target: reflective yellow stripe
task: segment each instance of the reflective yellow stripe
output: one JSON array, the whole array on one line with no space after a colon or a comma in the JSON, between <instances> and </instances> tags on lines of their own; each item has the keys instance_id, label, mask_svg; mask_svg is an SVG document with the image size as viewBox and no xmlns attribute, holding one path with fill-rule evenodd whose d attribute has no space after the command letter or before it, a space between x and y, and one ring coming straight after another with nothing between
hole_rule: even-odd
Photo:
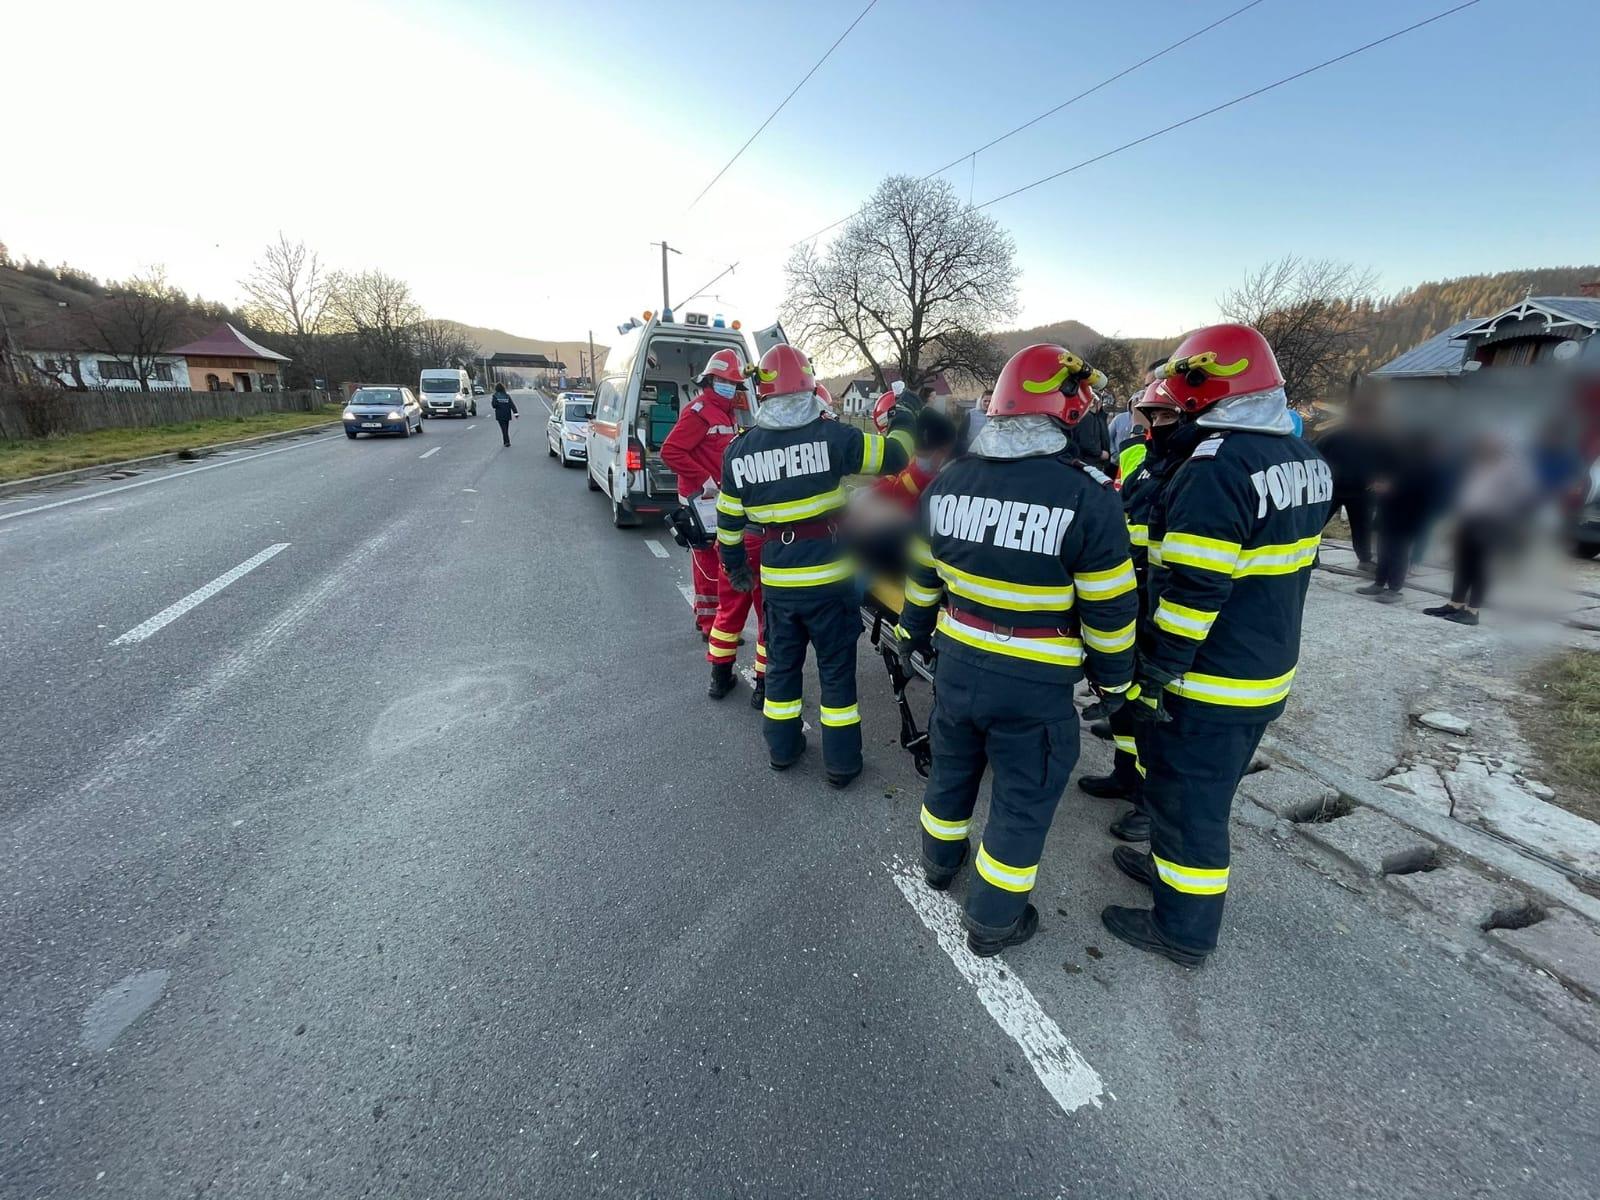
<instances>
[{"instance_id":1,"label":"reflective yellow stripe","mask_svg":"<svg viewBox=\"0 0 1600 1200\"><path fill-rule=\"evenodd\" d=\"M1185 698L1208 703L1233 707L1261 707L1276 703L1286 698L1296 671L1292 669L1279 677L1257 680L1225 677L1190 672L1166 685L1167 689Z\"/></svg>"},{"instance_id":2,"label":"reflective yellow stripe","mask_svg":"<svg viewBox=\"0 0 1600 1200\"><path fill-rule=\"evenodd\" d=\"M908 577L904 584L904 597L907 602L923 607L932 607L938 603L942 594L940 590L923 587Z\"/></svg>"},{"instance_id":3,"label":"reflective yellow stripe","mask_svg":"<svg viewBox=\"0 0 1600 1200\"><path fill-rule=\"evenodd\" d=\"M715 640L726 643L735 644L738 642L740 635L738 632L729 632L713 628L710 632L710 637Z\"/></svg>"},{"instance_id":4,"label":"reflective yellow stripe","mask_svg":"<svg viewBox=\"0 0 1600 1200\"><path fill-rule=\"evenodd\" d=\"M1242 550L1233 571L1234 578L1250 576L1291 574L1311 568L1314 564L1320 542L1320 535L1314 535L1296 542L1261 546Z\"/></svg>"},{"instance_id":5,"label":"reflective yellow stripe","mask_svg":"<svg viewBox=\"0 0 1600 1200\"><path fill-rule=\"evenodd\" d=\"M766 654L766 648L764 644L758 641L755 648L756 655L761 658L764 658Z\"/></svg>"},{"instance_id":6,"label":"reflective yellow stripe","mask_svg":"<svg viewBox=\"0 0 1600 1200\"><path fill-rule=\"evenodd\" d=\"M1079 597L1084 600L1102 600L1114 598L1135 589L1137 583L1131 560L1126 560L1112 569L1089 572L1074 572L1073 579Z\"/></svg>"},{"instance_id":7,"label":"reflective yellow stripe","mask_svg":"<svg viewBox=\"0 0 1600 1200\"><path fill-rule=\"evenodd\" d=\"M1016 893L1027 893L1034 887L1037 871L1037 864L1027 867L1015 867L1002 863L989 854L984 846L980 844L975 861L976 870L986 881L999 888Z\"/></svg>"},{"instance_id":8,"label":"reflective yellow stripe","mask_svg":"<svg viewBox=\"0 0 1600 1200\"><path fill-rule=\"evenodd\" d=\"M967 838L971 820L948 821L935 817L924 805L921 810L921 823L924 830L931 836L937 839L947 841L957 841Z\"/></svg>"},{"instance_id":9,"label":"reflective yellow stripe","mask_svg":"<svg viewBox=\"0 0 1600 1200\"><path fill-rule=\"evenodd\" d=\"M1216 895L1226 892L1228 885L1229 868L1218 869L1186 867L1152 855L1152 860L1161 881L1179 892L1195 895Z\"/></svg>"},{"instance_id":10,"label":"reflective yellow stripe","mask_svg":"<svg viewBox=\"0 0 1600 1200\"><path fill-rule=\"evenodd\" d=\"M1116 749L1127 754L1137 756L1136 739L1131 735L1114 735L1113 740Z\"/></svg>"},{"instance_id":11,"label":"reflective yellow stripe","mask_svg":"<svg viewBox=\"0 0 1600 1200\"><path fill-rule=\"evenodd\" d=\"M949 592L994 607L1026 612L1045 611L1064 612L1072 607L1075 589L1069 584L1055 585L1026 585L966 572L936 558L932 562Z\"/></svg>"},{"instance_id":12,"label":"reflective yellow stripe","mask_svg":"<svg viewBox=\"0 0 1600 1200\"><path fill-rule=\"evenodd\" d=\"M928 542L923 537L914 537L910 544L910 556L913 562L923 566L931 568L935 567L935 561Z\"/></svg>"},{"instance_id":13,"label":"reflective yellow stripe","mask_svg":"<svg viewBox=\"0 0 1600 1200\"><path fill-rule=\"evenodd\" d=\"M786 568L773 567L763 563L761 567L761 582L763 586L782 587L796 587L819 586L849 579L853 573L854 567L851 559L841 559L832 563L806 567Z\"/></svg>"},{"instance_id":14,"label":"reflective yellow stripe","mask_svg":"<svg viewBox=\"0 0 1600 1200\"><path fill-rule=\"evenodd\" d=\"M1131 686L1131 682L1125 682L1115 685L1108 685L1096 683L1096 686L1100 692L1111 694L1116 694L1128 692Z\"/></svg>"},{"instance_id":15,"label":"reflective yellow stripe","mask_svg":"<svg viewBox=\"0 0 1600 1200\"><path fill-rule=\"evenodd\" d=\"M777 720L798 719L801 714L802 701L798 700L788 701L777 701L767 697L763 705L763 715L767 718Z\"/></svg>"},{"instance_id":16,"label":"reflective yellow stripe","mask_svg":"<svg viewBox=\"0 0 1600 1200\"><path fill-rule=\"evenodd\" d=\"M713 643L708 646L708 654L711 658L720 660L727 659L735 659L737 655L737 646Z\"/></svg>"},{"instance_id":17,"label":"reflective yellow stripe","mask_svg":"<svg viewBox=\"0 0 1600 1200\"><path fill-rule=\"evenodd\" d=\"M1020 659L1067 667L1080 666L1083 660L1082 642L1072 637L1048 638L1008 638L996 633L979 630L963 624L941 611L938 616L938 628L940 632L956 641L981 650Z\"/></svg>"},{"instance_id":18,"label":"reflective yellow stripe","mask_svg":"<svg viewBox=\"0 0 1600 1200\"><path fill-rule=\"evenodd\" d=\"M1136 622L1131 622L1120 629L1112 631L1101 631L1084 624L1080 630L1083 642L1087 648L1106 653L1114 653L1133 647L1135 640Z\"/></svg>"},{"instance_id":19,"label":"reflective yellow stripe","mask_svg":"<svg viewBox=\"0 0 1600 1200\"><path fill-rule=\"evenodd\" d=\"M732 516L742 516L745 512L744 506L737 496L733 496L719 491L716 506L717 512Z\"/></svg>"},{"instance_id":20,"label":"reflective yellow stripe","mask_svg":"<svg viewBox=\"0 0 1600 1200\"><path fill-rule=\"evenodd\" d=\"M742 543L743 536L741 531L730 530L719 527L717 531L717 538L720 543L726 545L738 545Z\"/></svg>"},{"instance_id":21,"label":"reflective yellow stripe","mask_svg":"<svg viewBox=\"0 0 1600 1200\"><path fill-rule=\"evenodd\" d=\"M1241 550L1240 544L1196 535L1168 532L1162 542L1160 559L1166 566L1183 565L1231 575Z\"/></svg>"},{"instance_id":22,"label":"reflective yellow stripe","mask_svg":"<svg viewBox=\"0 0 1600 1200\"><path fill-rule=\"evenodd\" d=\"M1146 542L1147 554L1147 559L1150 565L1159 566L1163 565L1163 558L1161 544L1152 540Z\"/></svg>"},{"instance_id":23,"label":"reflective yellow stripe","mask_svg":"<svg viewBox=\"0 0 1600 1200\"><path fill-rule=\"evenodd\" d=\"M1204 640L1218 616L1217 612L1200 610L1179 604L1164 598L1158 603L1153 619L1158 627L1174 634L1196 640Z\"/></svg>"},{"instance_id":24,"label":"reflective yellow stripe","mask_svg":"<svg viewBox=\"0 0 1600 1200\"><path fill-rule=\"evenodd\" d=\"M910 433L902 428L890 432L887 436L887 440L892 440L900 444L908 456L914 455L914 442Z\"/></svg>"},{"instance_id":25,"label":"reflective yellow stripe","mask_svg":"<svg viewBox=\"0 0 1600 1200\"><path fill-rule=\"evenodd\" d=\"M866 474L876 474L881 471L883 462L885 445L883 437L873 434L864 434L862 461L860 472Z\"/></svg>"},{"instance_id":26,"label":"reflective yellow stripe","mask_svg":"<svg viewBox=\"0 0 1600 1200\"><path fill-rule=\"evenodd\" d=\"M1136 547L1148 547L1149 543L1149 536L1148 525L1128 523L1128 530L1131 544Z\"/></svg>"},{"instance_id":27,"label":"reflective yellow stripe","mask_svg":"<svg viewBox=\"0 0 1600 1200\"><path fill-rule=\"evenodd\" d=\"M819 516L845 505L845 497L841 488L836 487L831 491L791 501L766 505L747 505L744 511L749 517L763 524L778 522L792 522Z\"/></svg>"},{"instance_id":28,"label":"reflective yellow stripe","mask_svg":"<svg viewBox=\"0 0 1600 1200\"><path fill-rule=\"evenodd\" d=\"M833 707L825 706L820 706L820 721L823 726L832 727L840 727L859 724L860 720L859 708L855 703L848 706Z\"/></svg>"}]
</instances>

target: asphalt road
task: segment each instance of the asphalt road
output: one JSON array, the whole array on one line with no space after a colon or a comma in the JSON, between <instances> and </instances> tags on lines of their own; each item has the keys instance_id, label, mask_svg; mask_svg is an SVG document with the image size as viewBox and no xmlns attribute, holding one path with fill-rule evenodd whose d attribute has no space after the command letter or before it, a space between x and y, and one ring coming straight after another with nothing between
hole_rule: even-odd
<instances>
[{"instance_id":1,"label":"asphalt road","mask_svg":"<svg viewBox=\"0 0 1600 1200\"><path fill-rule=\"evenodd\" d=\"M1223 952L1193 975L1102 938L1098 908L1137 896L1108 863L1110 805L1070 795L1056 823L1036 897L1046 918L1041 936L985 968L948 949L950 913L902 871L915 857L918 783L902 753L881 667L862 656L868 771L847 794L825 789L818 761L772 775L744 694L715 705L682 593L688 562L659 530L614 531L602 501L544 455L540 404L529 396L508 450L490 420L431 422L420 440L316 438L0 502L0 819L7 854L0 898L0 1193L7 1197L328 1196L1591 1196L1600 1159L1600 1055L1571 1025L1537 1010L1470 946L1450 945L1299 863L1265 834L1240 827ZM251 568L175 616L169 607L255 559ZM1104 769L1105 748L1089 741L1086 769Z\"/></svg>"}]
</instances>

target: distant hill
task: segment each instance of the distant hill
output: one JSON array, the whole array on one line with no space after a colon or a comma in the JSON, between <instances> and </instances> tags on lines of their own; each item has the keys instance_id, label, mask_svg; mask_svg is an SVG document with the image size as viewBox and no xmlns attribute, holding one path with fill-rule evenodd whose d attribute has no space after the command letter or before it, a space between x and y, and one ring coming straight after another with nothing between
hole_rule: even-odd
<instances>
[{"instance_id":1,"label":"distant hill","mask_svg":"<svg viewBox=\"0 0 1600 1200\"><path fill-rule=\"evenodd\" d=\"M25 327L57 317L64 309L83 309L106 296L106 288L95 278L67 269L59 274L53 269L30 264L25 266L0 265L0 305L14 333Z\"/></svg>"},{"instance_id":2,"label":"distant hill","mask_svg":"<svg viewBox=\"0 0 1600 1200\"><path fill-rule=\"evenodd\" d=\"M521 336L497 329L473 326L452 321L488 355L496 352L541 354L566 364L570 372L577 373L580 363L579 350L587 355L589 344L585 341L552 341ZM607 346L597 342L594 352L602 365L605 360Z\"/></svg>"}]
</instances>

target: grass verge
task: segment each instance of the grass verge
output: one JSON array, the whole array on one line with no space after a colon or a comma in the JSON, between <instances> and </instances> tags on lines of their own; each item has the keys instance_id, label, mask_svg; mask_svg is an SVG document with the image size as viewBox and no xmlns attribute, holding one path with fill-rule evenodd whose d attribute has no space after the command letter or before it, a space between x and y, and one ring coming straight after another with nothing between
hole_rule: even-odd
<instances>
[{"instance_id":1,"label":"grass verge","mask_svg":"<svg viewBox=\"0 0 1600 1200\"><path fill-rule=\"evenodd\" d=\"M1554 803L1578 815L1600 822L1600 651L1569 650L1543 666L1530 680L1534 690L1546 700L1521 723L1523 731L1541 752L1545 779L1558 792Z\"/></svg>"},{"instance_id":2,"label":"grass verge","mask_svg":"<svg viewBox=\"0 0 1600 1200\"><path fill-rule=\"evenodd\" d=\"M0 482L205 446L266 434L291 430L337 419L343 407L329 404L316 412L279 412L130 429L115 429L18 441L0 441Z\"/></svg>"}]
</instances>

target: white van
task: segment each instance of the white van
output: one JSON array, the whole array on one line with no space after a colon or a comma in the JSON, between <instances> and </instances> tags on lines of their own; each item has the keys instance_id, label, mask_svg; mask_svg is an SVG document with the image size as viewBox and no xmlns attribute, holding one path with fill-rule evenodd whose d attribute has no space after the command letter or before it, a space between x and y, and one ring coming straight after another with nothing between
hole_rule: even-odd
<instances>
[{"instance_id":1,"label":"white van","mask_svg":"<svg viewBox=\"0 0 1600 1200\"><path fill-rule=\"evenodd\" d=\"M751 361L751 347L736 323L730 326L711 322L701 314L686 313L671 321L649 314L643 324L635 320L609 350L598 386L587 441L589 490L605 492L611 503L613 523L618 527L638 525L641 515L663 513L677 506L676 474L660 460L659 449L681 410L698 391L695 382L712 353L732 347L744 362Z\"/></svg>"},{"instance_id":2,"label":"white van","mask_svg":"<svg viewBox=\"0 0 1600 1200\"><path fill-rule=\"evenodd\" d=\"M448 416L476 416L477 410L470 377L464 369L453 368L422 369L419 384L419 393L425 417Z\"/></svg>"}]
</instances>

